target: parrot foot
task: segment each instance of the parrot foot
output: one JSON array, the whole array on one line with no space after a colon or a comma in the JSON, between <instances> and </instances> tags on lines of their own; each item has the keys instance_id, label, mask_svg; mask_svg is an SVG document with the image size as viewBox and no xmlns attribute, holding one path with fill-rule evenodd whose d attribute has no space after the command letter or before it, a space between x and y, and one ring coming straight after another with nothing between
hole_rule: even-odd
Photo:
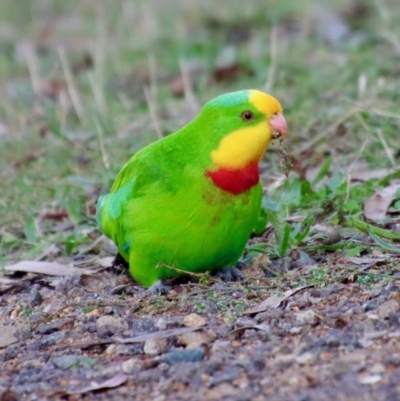
<instances>
[{"instance_id":1,"label":"parrot foot","mask_svg":"<svg viewBox=\"0 0 400 401\"><path fill-rule=\"evenodd\" d=\"M146 292L149 294L154 295L164 295L168 293L170 289L171 288L167 286L161 281L163 280L157 280L152 286L148 288Z\"/></svg>"},{"instance_id":2,"label":"parrot foot","mask_svg":"<svg viewBox=\"0 0 400 401\"><path fill-rule=\"evenodd\" d=\"M242 281L243 277L240 271L235 267L225 267L227 268L220 269L216 271L214 275L220 278L224 281Z\"/></svg>"},{"instance_id":3,"label":"parrot foot","mask_svg":"<svg viewBox=\"0 0 400 401\"><path fill-rule=\"evenodd\" d=\"M120 272L121 272L129 268L129 264L118 252L117 254L111 265L111 269L112 268Z\"/></svg>"}]
</instances>

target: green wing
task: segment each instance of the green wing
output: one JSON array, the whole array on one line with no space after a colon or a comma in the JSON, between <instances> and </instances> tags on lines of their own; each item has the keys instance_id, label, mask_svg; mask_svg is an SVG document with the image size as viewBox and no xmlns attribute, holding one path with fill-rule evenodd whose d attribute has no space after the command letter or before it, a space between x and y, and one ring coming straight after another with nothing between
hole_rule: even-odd
<instances>
[{"instance_id":1,"label":"green wing","mask_svg":"<svg viewBox=\"0 0 400 401\"><path fill-rule=\"evenodd\" d=\"M111 189L110 193L100 196L97 204L96 219L98 224L105 235L114 241L123 257L127 257L127 253L129 246L130 238L128 238L128 234L124 228L123 213L124 208L128 207L130 201L138 198L144 195L147 187L152 185L162 177L162 173L155 163L149 160L147 152L139 152L127 162L118 175Z\"/></svg>"}]
</instances>

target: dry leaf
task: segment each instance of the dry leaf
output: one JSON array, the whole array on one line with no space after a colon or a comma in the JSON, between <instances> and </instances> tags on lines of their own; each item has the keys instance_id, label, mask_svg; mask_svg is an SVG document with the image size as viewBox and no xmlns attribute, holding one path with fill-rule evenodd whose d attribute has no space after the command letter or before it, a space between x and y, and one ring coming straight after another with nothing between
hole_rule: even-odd
<instances>
[{"instance_id":1,"label":"dry leaf","mask_svg":"<svg viewBox=\"0 0 400 401\"><path fill-rule=\"evenodd\" d=\"M396 192L400 190L400 184L389 186L378 191L371 197L365 201L364 208L364 216L370 220L375 221L383 220L386 216L387 211L390 205L396 198L395 196Z\"/></svg>"},{"instance_id":2,"label":"dry leaf","mask_svg":"<svg viewBox=\"0 0 400 401\"><path fill-rule=\"evenodd\" d=\"M377 179L381 179L389 175L390 174L395 173L400 168L392 168L371 170L367 170L367 166L361 165L358 169L351 172L351 181L366 181L370 179L376 178Z\"/></svg>"},{"instance_id":3,"label":"dry leaf","mask_svg":"<svg viewBox=\"0 0 400 401\"><path fill-rule=\"evenodd\" d=\"M117 387L126 382L128 376L121 372L115 376L100 383L95 382L91 382L88 386L80 390L69 392L68 394L72 394L76 395L79 394L83 394L91 391L109 388L113 388Z\"/></svg>"},{"instance_id":4,"label":"dry leaf","mask_svg":"<svg viewBox=\"0 0 400 401\"><path fill-rule=\"evenodd\" d=\"M105 257L96 259L96 263L102 267L107 268L111 267L115 258L114 256L107 256L109 257Z\"/></svg>"},{"instance_id":5,"label":"dry leaf","mask_svg":"<svg viewBox=\"0 0 400 401\"><path fill-rule=\"evenodd\" d=\"M251 308L244 312L244 314L254 314L262 312L270 308L278 308L283 301L284 301L299 291L308 288L312 287L314 285L308 285L285 291L282 295L274 294L259 304Z\"/></svg>"},{"instance_id":6,"label":"dry leaf","mask_svg":"<svg viewBox=\"0 0 400 401\"><path fill-rule=\"evenodd\" d=\"M67 276L76 273L89 274L87 275L94 273L87 269L82 269L67 265L55 262L28 261L22 261L15 264L6 266L3 269L6 271L15 272L19 271L22 272L35 273L56 276Z\"/></svg>"},{"instance_id":7,"label":"dry leaf","mask_svg":"<svg viewBox=\"0 0 400 401\"><path fill-rule=\"evenodd\" d=\"M383 258L379 258L361 257L347 257L346 260L354 264L359 265L374 263L376 263L386 260Z\"/></svg>"},{"instance_id":8,"label":"dry leaf","mask_svg":"<svg viewBox=\"0 0 400 401\"><path fill-rule=\"evenodd\" d=\"M0 284L13 284L15 280L7 278L1 277L0 278Z\"/></svg>"}]
</instances>

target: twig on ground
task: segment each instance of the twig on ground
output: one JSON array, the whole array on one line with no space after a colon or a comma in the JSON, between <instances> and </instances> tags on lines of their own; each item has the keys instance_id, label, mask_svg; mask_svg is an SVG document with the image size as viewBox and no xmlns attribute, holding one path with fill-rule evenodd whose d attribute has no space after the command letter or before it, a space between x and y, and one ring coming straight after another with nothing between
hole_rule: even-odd
<instances>
[{"instance_id":1,"label":"twig on ground","mask_svg":"<svg viewBox=\"0 0 400 401\"><path fill-rule=\"evenodd\" d=\"M178 273L191 276L197 277L202 280L209 280L214 282L218 282L221 280L213 278L212 278L208 272L204 273L198 273L186 271L175 267L176 266L169 266L163 263L158 263L160 264L157 264L156 268L164 268L175 271Z\"/></svg>"}]
</instances>

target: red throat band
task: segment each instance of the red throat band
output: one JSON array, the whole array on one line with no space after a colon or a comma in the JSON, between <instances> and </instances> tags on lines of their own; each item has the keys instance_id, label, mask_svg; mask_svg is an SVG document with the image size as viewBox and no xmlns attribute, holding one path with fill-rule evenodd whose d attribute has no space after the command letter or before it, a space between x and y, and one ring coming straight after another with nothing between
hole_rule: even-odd
<instances>
[{"instance_id":1,"label":"red throat band","mask_svg":"<svg viewBox=\"0 0 400 401\"><path fill-rule=\"evenodd\" d=\"M221 167L214 171L207 171L206 175L211 178L215 185L221 189L236 195L240 194L250 189L254 186L259 182L259 169L257 163L253 163L241 169L234 170Z\"/></svg>"}]
</instances>

